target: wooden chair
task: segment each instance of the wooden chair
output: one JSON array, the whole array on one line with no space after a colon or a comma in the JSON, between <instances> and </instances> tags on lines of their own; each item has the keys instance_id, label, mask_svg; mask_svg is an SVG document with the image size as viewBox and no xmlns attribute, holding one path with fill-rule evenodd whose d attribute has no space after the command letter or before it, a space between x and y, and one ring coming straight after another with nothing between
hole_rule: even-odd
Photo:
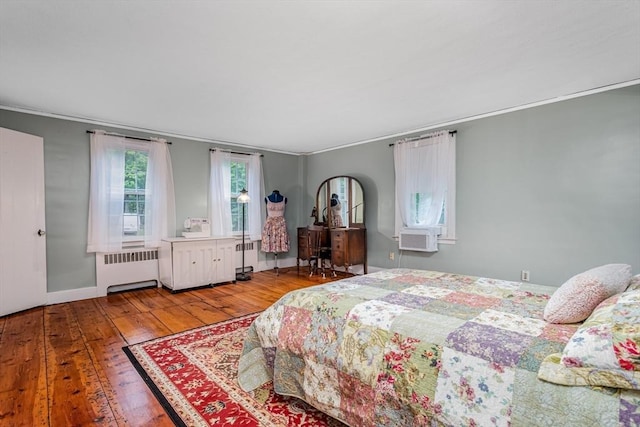
<instances>
[{"instance_id":1,"label":"wooden chair","mask_svg":"<svg viewBox=\"0 0 640 427\"><path fill-rule=\"evenodd\" d=\"M312 276L320 270L323 278L326 277L325 268L325 260L331 260L331 248L323 245L325 239L322 239L326 233L326 227L311 225L307 227L307 243L309 267L309 276ZM331 270L333 272L332 267Z\"/></svg>"}]
</instances>

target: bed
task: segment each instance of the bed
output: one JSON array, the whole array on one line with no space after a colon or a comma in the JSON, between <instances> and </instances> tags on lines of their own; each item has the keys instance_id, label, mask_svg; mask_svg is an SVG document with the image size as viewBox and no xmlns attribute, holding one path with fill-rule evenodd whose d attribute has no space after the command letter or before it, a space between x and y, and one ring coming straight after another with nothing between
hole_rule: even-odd
<instances>
[{"instance_id":1,"label":"bed","mask_svg":"<svg viewBox=\"0 0 640 427\"><path fill-rule=\"evenodd\" d=\"M602 328L610 311L616 312L619 327L621 310L631 342L640 343L640 278L634 286L628 286L630 278L616 289L588 302L597 306L587 321L567 324L546 322L544 318L550 295L558 288L516 282L414 269L391 269L291 292L263 312L250 327L239 364L239 384L246 391L251 391L272 380L275 393L297 397L350 426L429 425L462 426L599 426L640 425L640 393L638 389L638 354L631 348L622 356L631 364L622 368L608 359L616 343L606 348L606 333L594 334L601 342L590 343L614 365L591 369L588 363L597 362L579 354L591 327ZM578 301L577 310L584 310L585 303ZM571 344L574 348L572 355L564 352Z\"/></svg>"}]
</instances>

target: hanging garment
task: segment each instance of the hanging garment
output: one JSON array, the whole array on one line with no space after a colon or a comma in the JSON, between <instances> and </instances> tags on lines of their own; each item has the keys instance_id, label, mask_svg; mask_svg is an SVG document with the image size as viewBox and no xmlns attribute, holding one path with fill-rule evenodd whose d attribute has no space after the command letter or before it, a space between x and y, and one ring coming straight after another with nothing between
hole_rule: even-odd
<instances>
[{"instance_id":1,"label":"hanging garment","mask_svg":"<svg viewBox=\"0 0 640 427\"><path fill-rule=\"evenodd\" d=\"M272 252L277 253L284 252L288 252L290 248L290 242L285 220L284 215L286 200L274 203L267 199L267 217L263 228L261 248L262 252Z\"/></svg>"}]
</instances>

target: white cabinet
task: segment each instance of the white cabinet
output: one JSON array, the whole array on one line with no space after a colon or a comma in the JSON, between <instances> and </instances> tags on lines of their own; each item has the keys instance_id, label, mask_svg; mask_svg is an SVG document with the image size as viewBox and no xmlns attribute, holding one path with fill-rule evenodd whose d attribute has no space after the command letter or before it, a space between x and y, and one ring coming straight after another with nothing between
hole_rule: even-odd
<instances>
[{"instance_id":1,"label":"white cabinet","mask_svg":"<svg viewBox=\"0 0 640 427\"><path fill-rule=\"evenodd\" d=\"M231 281L235 281L235 264L234 260L235 248L235 239L220 239L208 238L200 239L172 238L161 241L159 252L159 264L160 280L163 285L174 290L184 289Z\"/></svg>"}]
</instances>

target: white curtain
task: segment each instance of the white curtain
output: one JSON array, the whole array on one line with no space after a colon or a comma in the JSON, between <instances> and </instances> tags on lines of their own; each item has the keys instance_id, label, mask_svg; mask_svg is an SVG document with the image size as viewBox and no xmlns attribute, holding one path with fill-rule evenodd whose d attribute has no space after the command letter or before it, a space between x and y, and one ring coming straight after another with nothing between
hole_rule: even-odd
<instances>
[{"instance_id":1,"label":"white curtain","mask_svg":"<svg viewBox=\"0 0 640 427\"><path fill-rule=\"evenodd\" d=\"M229 152L217 149L211 152L211 165L209 207L209 216L211 224L211 237L230 237L233 233L231 211L231 161L240 159ZM250 200L246 207L248 220L248 227L247 231L250 240L261 240L263 217L261 206L261 202L265 195L261 162L261 156L258 152L248 156L242 155L241 159L247 162L247 190Z\"/></svg>"},{"instance_id":2,"label":"white curtain","mask_svg":"<svg viewBox=\"0 0 640 427\"><path fill-rule=\"evenodd\" d=\"M125 138L116 136L107 135L103 132L97 131L92 134L90 139L91 161L88 233L87 252L107 252L121 250L123 234L124 175Z\"/></svg>"},{"instance_id":3,"label":"white curtain","mask_svg":"<svg viewBox=\"0 0 640 427\"><path fill-rule=\"evenodd\" d=\"M211 163L209 201L209 216L211 227L211 237L228 237L232 235L232 223L230 202L231 194L231 178L230 173L231 153L220 150L213 150L210 154Z\"/></svg>"},{"instance_id":4,"label":"white curtain","mask_svg":"<svg viewBox=\"0 0 640 427\"><path fill-rule=\"evenodd\" d=\"M153 139L147 144L149 149L145 191L145 247L152 248L160 246L161 239L175 235L175 199L172 166L168 145L164 139Z\"/></svg>"},{"instance_id":5,"label":"white curtain","mask_svg":"<svg viewBox=\"0 0 640 427\"><path fill-rule=\"evenodd\" d=\"M250 155L248 165L248 186L247 190L250 198L247 208L248 208L249 237L251 241L261 240L261 236L263 223L262 218L263 218L261 206L262 201L265 197L265 193L261 163L261 156L258 152Z\"/></svg>"},{"instance_id":6,"label":"white curtain","mask_svg":"<svg viewBox=\"0 0 640 427\"><path fill-rule=\"evenodd\" d=\"M403 227L416 228L424 228L438 225L446 195L450 172L455 166L455 136L446 131L440 131L425 136L418 140L412 141L400 141L394 145L394 155L396 198L396 236Z\"/></svg>"},{"instance_id":7,"label":"white curtain","mask_svg":"<svg viewBox=\"0 0 640 427\"><path fill-rule=\"evenodd\" d=\"M175 228L175 200L171 160L166 141L158 139L147 142L128 140L120 136L108 135L103 131L95 131L91 136L91 172L87 252L108 252L121 250L123 239L125 150L130 149L148 152L148 157L145 190L145 247L158 247L161 239L173 235Z\"/></svg>"}]
</instances>

